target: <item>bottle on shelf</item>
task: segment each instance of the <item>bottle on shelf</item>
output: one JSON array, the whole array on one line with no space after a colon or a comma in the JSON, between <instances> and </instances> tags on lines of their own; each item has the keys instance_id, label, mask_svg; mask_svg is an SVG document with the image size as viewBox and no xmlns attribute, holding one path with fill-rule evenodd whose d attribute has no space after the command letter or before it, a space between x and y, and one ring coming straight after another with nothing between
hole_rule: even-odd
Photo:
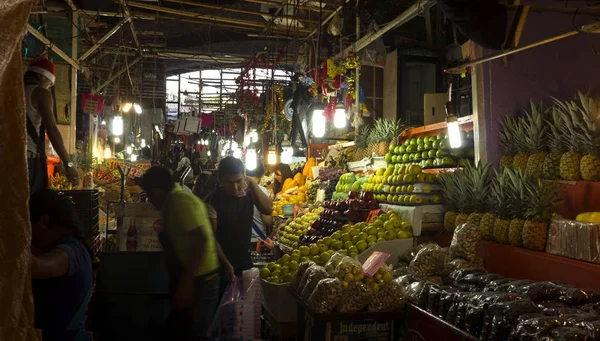
<instances>
[{"instance_id":1,"label":"bottle on shelf","mask_svg":"<svg viewBox=\"0 0 600 341\"><path fill-rule=\"evenodd\" d=\"M136 225L136 220L131 218L129 228L127 233L126 250L129 251L137 251L138 241L138 237Z\"/></svg>"}]
</instances>

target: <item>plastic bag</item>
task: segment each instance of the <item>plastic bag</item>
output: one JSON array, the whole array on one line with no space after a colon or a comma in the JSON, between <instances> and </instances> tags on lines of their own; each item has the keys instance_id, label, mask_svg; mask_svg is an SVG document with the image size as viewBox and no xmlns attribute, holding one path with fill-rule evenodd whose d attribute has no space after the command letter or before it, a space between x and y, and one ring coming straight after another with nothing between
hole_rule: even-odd
<instances>
[{"instance_id":1,"label":"plastic bag","mask_svg":"<svg viewBox=\"0 0 600 341\"><path fill-rule=\"evenodd\" d=\"M402 286L405 291L406 291L409 285L416 281L416 280L413 276L409 275L405 275L394 279L394 283L395 282Z\"/></svg>"},{"instance_id":2,"label":"plastic bag","mask_svg":"<svg viewBox=\"0 0 600 341\"><path fill-rule=\"evenodd\" d=\"M466 223L457 227L457 228L454 232L450 247L450 256L452 259L459 258L465 259L469 261L475 261L478 257L478 248L482 238L480 229L476 224Z\"/></svg>"},{"instance_id":3,"label":"plastic bag","mask_svg":"<svg viewBox=\"0 0 600 341\"><path fill-rule=\"evenodd\" d=\"M558 298L564 294L565 288L561 286L555 284L551 282L538 282L529 284L516 288L516 292L531 300L535 302L540 301L554 300Z\"/></svg>"},{"instance_id":4,"label":"plastic bag","mask_svg":"<svg viewBox=\"0 0 600 341\"><path fill-rule=\"evenodd\" d=\"M540 308L533 302L529 300L517 300L517 301L497 303L490 306L490 310L494 315L493 323L490 335L490 339L495 340L508 340L512 328L518 320L518 317L525 314L538 313L540 312Z\"/></svg>"},{"instance_id":5,"label":"plastic bag","mask_svg":"<svg viewBox=\"0 0 600 341\"><path fill-rule=\"evenodd\" d=\"M500 279L489 282L484 288L483 292L496 292L498 291L498 287L504 284L514 281L514 279L504 278L502 279Z\"/></svg>"},{"instance_id":6,"label":"plastic bag","mask_svg":"<svg viewBox=\"0 0 600 341\"><path fill-rule=\"evenodd\" d=\"M446 251L437 245L432 244L423 248L419 251L411 262L409 268L409 273L418 279L422 279L436 275L436 271L442 270L446 256Z\"/></svg>"},{"instance_id":7,"label":"plastic bag","mask_svg":"<svg viewBox=\"0 0 600 341\"><path fill-rule=\"evenodd\" d=\"M547 341L589 341L589 335L584 331L576 328L570 327L560 327L550 330L550 336Z\"/></svg>"},{"instance_id":8,"label":"plastic bag","mask_svg":"<svg viewBox=\"0 0 600 341\"><path fill-rule=\"evenodd\" d=\"M443 287L439 287L434 285L429 287L428 300L426 307L426 310L431 313L435 315L439 314L439 308L440 298L444 288Z\"/></svg>"},{"instance_id":9,"label":"plastic bag","mask_svg":"<svg viewBox=\"0 0 600 341\"><path fill-rule=\"evenodd\" d=\"M575 327L580 329L584 331L585 333L591 337L591 340L596 341L600 341L600 320L595 320L597 321L575 323Z\"/></svg>"},{"instance_id":10,"label":"plastic bag","mask_svg":"<svg viewBox=\"0 0 600 341\"><path fill-rule=\"evenodd\" d=\"M368 306L368 311L377 312L393 312L401 310L404 306L406 302L406 295L401 285L393 281L387 283L382 286L378 294L374 295L371 299Z\"/></svg>"},{"instance_id":11,"label":"plastic bag","mask_svg":"<svg viewBox=\"0 0 600 341\"><path fill-rule=\"evenodd\" d=\"M457 259L447 259L440 274L444 279L449 279L447 280L451 281L450 276L450 274L457 270L464 269L473 268L473 264L469 261L465 259L459 258L455 258Z\"/></svg>"},{"instance_id":12,"label":"plastic bag","mask_svg":"<svg viewBox=\"0 0 600 341\"><path fill-rule=\"evenodd\" d=\"M477 337L481 334L483 327L484 310L486 310L489 306L489 299L495 295L493 294L486 293L482 293L474 296L469 300L465 312L465 330L471 334Z\"/></svg>"},{"instance_id":13,"label":"plastic bag","mask_svg":"<svg viewBox=\"0 0 600 341\"><path fill-rule=\"evenodd\" d=\"M308 277L305 285L302 289L300 297L306 302L307 302L310 296L317 285L322 279L328 278L328 274L324 268L320 266L314 266L310 268L304 275Z\"/></svg>"},{"instance_id":14,"label":"plastic bag","mask_svg":"<svg viewBox=\"0 0 600 341\"><path fill-rule=\"evenodd\" d=\"M432 284L439 285L439 286L444 285L443 279L439 276L432 276L424 279L424 281L425 281Z\"/></svg>"},{"instance_id":15,"label":"plastic bag","mask_svg":"<svg viewBox=\"0 0 600 341\"><path fill-rule=\"evenodd\" d=\"M409 274L409 267L407 266L403 266L405 267L399 267L395 269L394 269L392 273L394 278L397 278Z\"/></svg>"},{"instance_id":16,"label":"plastic bag","mask_svg":"<svg viewBox=\"0 0 600 341\"><path fill-rule=\"evenodd\" d=\"M575 288L565 288L564 294L560 297L560 301L564 302L570 305L581 305L600 302L600 296L598 293L588 290L581 289Z\"/></svg>"},{"instance_id":17,"label":"plastic bag","mask_svg":"<svg viewBox=\"0 0 600 341\"><path fill-rule=\"evenodd\" d=\"M554 301L543 301L541 302L536 302L536 303L542 310L549 309L558 309L566 308L570 307L566 304L562 302Z\"/></svg>"},{"instance_id":18,"label":"plastic bag","mask_svg":"<svg viewBox=\"0 0 600 341\"><path fill-rule=\"evenodd\" d=\"M582 310L583 311L593 313L600 314L600 304L598 303L589 303L591 304L587 304L579 306L577 308ZM561 302L559 302L562 304L565 304Z\"/></svg>"},{"instance_id":19,"label":"plastic bag","mask_svg":"<svg viewBox=\"0 0 600 341\"><path fill-rule=\"evenodd\" d=\"M543 310L544 315L549 316L556 316L561 317L568 316L585 314L585 312L581 310L580 309L567 307L568 308L547 308Z\"/></svg>"},{"instance_id":20,"label":"plastic bag","mask_svg":"<svg viewBox=\"0 0 600 341\"><path fill-rule=\"evenodd\" d=\"M464 277L460 280L458 282L459 285L471 285L476 287L483 291L484 287L491 282L504 278L500 275L496 274L469 274Z\"/></svg>"},{"instance_id":21,"label":"plastic bag","mask_svg":"<svg viewBox=\"0 0 600 341\"><path fill-rule=\"evenodd\" d=\"M316 313L324 313L333 311L339 302L341 296L342 286L341 281L336 278L327 278L319 281L308 300L308 306Z\"/></svg>"},{"instance_id":22,"label":"plastic bag","mask_svg":"<svg viewBox=\"0 0 600 341\"><path fill-rule=\"evenodd\" d=\"M418 295L417 298L417 306L423 309L426 309L427 307L429 296L430 288L435 285L431 283L425 282L421 291Z\"/></svg>"},{"instance_id":23,"label":"plastic bag","mask_svg":"<svg viewBox=\"0 0 600 341\"><path fill-rule=\"evenodd\" d=\"M443 319L445 319L451 306L453 305L456 293L458 293L460 289L454 287L443 288L440 294L439 307L438 311L437 316Z\"/></svg>"},{"instance_id":24,"label":"plastic bag","mask_svg":"<svg viewBox=\"0 0 600 341\"><path fill-rule=\"evenodd\" d=\"M335 270L333 275L337 278L344 282L349 283L356 281L360 281L364 278L363 271L361 265L358 261L353 258L346 256L339 262ZM347 285L343 283L344 287Z\"/></svg>"},{"instance_id":25,"label":"plastic bag","mask_svg":"<svg viewBox=\"0 0 600 341\"><path fill-rule=\"evenodd\" d=\"M540 317L536 317L525 320L518 324L513 333L513 339L515 338L518 340L536 340L544 336L548 336L551 330L558 327L562 327L565 321L564 318L553 316L542 316Z\"/></svg>"},{"instance_id":26,"label":"plastic bag","mask_svg":"<svg viewBox=\"0 0 600 341\"><path fill-rule=\"evenodd\" d=\"M481 340L486 340L490 339L491 334L493 326L493 322L495 311L490 307L497 303L511 302L523 299L518 295L510 293L496 292L485 292L486 297L482 299L481 304L483 308L483 323L481 332L480 336ZM539 312L535 312L536 316L540 316Z\"/></svg>"},{"instance_id":27,"label":"plastic bag","mask_svg":"<svg viewBox=\"0 0 600 341\"><path fill-rule=\"evenodd\" d=\"M340 253L336 252L337 253L334 253L326 264L325 267L326 270L332 277L337 267L346 256Z\"/></svg>"},{"instance_id":28,"label":"plastic bag","mask_svg":"<svg viewBox=\"0 0 600 341\"><path fill-rule=\"evenodd\" d=\"M485 269L481 268L463 268L465 269L461 269L453 271L449 276L450 278L453 282L455 284L459 283L460 280L466 276L472 274L484 274L488 272Z\"/></svg>"},{"instance_id":29,"label":"plastic bag","mask_svg":"<svg viewBox=\"0 0 600 341\"><path fill-rule=\"evenodd\" d=\"M361 310L367 306L372 295L372 292L366 284L362 282L353 282L348 285L348 287L343 289L341 295L339 303L336 309L340 312L356 312Z\"/></svg>"},{"instance_id":30,"label":"plastic bag","mask_svg":"<svg viewBox=\"0 0 600 341\"><path fill-rule=\"evenodd\" d=\"M504 283L498 286L496 289L497 292L516 292L516 289L521 286L529 284L534 283L533 281L529 280L512 280L512 281Z\"/></svg>"},{"instance_id":31,"label":"plastic bag","mask_svg":"<svg viewBox=\"0 0 600 341\"><path fill-rule=\"evenodd\" d=\"M425 282L421 281L417 281L412 283L407 287L406 294L409 301L414 304L417 304L419 299L420 294L423 289L424 285L425 287Z\"/></svg>"},{"instance_id":32,"label":"plastic bag","mask_svg":"<svg viewBox=\"0 0 600 341\"><path fill-rule=\"evenodd\" d=\"M408 251L399 257L399 261L402 262L410 264L411 260L412 261L419 251L426 247L432 246L433 245L437 246L437 244L433 243L422 243L424 244L419 244L414 247L409 251Z\"/></svg>"},{"instance_id":33,"label":"plastic bag","mask_svg":"<svg viewBox=\"0 0 600 341\"><path fill-rule=\"evenodd\" d=\"M306 272L311 266L315 265L315 263L311 261L306 261L308 262L304 262L300 263L297 269L290 282L290 288L298 293L302 292L299 288L303 278L303 276Z\"/></svg>"}]
</instances>

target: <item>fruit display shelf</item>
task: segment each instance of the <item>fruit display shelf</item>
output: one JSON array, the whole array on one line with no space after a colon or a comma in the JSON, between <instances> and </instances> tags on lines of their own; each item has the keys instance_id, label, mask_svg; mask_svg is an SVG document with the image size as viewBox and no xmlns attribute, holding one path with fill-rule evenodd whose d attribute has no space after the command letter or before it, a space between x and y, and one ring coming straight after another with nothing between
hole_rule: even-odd
<instances>
[{"instance_id":1,"label":"fruit display shelf","mask_svg":"<svg viewBox=\"0 0 600 341\"><path fill-rule=\"evenodd\" d=\"M443 216L445 211L442 205L405 206L392 205L383 203L379 205L383 212L393 211L399 215L401 219L410 223L413 231L413 235L416 237L420 236L424 227L428 228L429 226L434 225L439 226L437 225L443 222Z\"/></svg>"}]
</instances>

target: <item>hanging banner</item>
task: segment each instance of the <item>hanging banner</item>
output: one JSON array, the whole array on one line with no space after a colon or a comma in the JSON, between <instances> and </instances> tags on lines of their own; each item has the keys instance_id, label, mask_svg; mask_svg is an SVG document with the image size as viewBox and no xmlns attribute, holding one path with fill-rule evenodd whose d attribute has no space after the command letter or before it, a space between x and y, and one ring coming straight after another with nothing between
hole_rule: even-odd
<instances>
[{"instance_id":1,"label":"hanging banner","mask_svg":"<svg viewBox=\"0 0 600 341\"><path fill-rule=\"evenodd\" d=\"M82 109L84 113L91 114L101 114L103 109L104 103L104 99L100 96L96 96L89 94L84 94L82 97Z\"/></svg>"},{"instance_id":2,"label":"hanging banner","mask_svg":"<svg viewBox=\"0 0 600 341\"><path fill-rule=\"evenodd\" d=\"M110 169L117 169L117 165L122 167L124 173L128 178L133 179L142 175L145 171L151 167L151 162L138 162L134 163L130 162L120 159L107 159L106 161Z\"/></svg>"}]
</instances>

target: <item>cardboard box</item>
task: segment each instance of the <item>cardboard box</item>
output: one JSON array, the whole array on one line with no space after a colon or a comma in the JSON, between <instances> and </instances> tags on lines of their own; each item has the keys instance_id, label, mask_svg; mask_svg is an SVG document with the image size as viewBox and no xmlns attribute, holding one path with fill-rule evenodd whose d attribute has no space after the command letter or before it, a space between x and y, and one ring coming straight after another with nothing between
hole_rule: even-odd
<instances>
[{"instance_id":1,"label":"cardboard box","mask_svg":"<svg viewBox=\"0 0 600 341\"><path fill-rule=\"evenodd\" d=\"M448 93L424 93L424 125L428 125L445 121L446 114L445 110L445 106L448 100Z\"/></svg>"}]
</instances>

